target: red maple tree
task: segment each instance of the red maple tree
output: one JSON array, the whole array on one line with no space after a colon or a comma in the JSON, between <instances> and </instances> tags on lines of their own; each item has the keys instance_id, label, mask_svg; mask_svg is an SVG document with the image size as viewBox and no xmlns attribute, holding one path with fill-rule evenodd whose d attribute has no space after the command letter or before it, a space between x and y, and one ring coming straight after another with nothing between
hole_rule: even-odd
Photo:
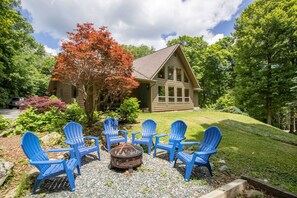
<instances>
[{"instance_id":1,"label":"red maple tree","mask_svg":"<svg viewBox=\"0 0 297 198\"><path fill-rule=\"evenodd\" d=\"M132 76L133 68L133 59L130 53L126 51L111 37L111 33L107 29L107 27L100 27L97 31L90 22L83 24L77 24L77 29L74 29L74 32L68 32L69 39L62 43L62 51L56 58L57 62L53 74L53 79L69 83L78 88L80 94L82 94L85 109L90 125L92 124L93 114L98 106L105 103L109 100L113 101L115 100L122 99L130 93L132 89L138 86L138 84Z\"/></svg>"}]
</instances>

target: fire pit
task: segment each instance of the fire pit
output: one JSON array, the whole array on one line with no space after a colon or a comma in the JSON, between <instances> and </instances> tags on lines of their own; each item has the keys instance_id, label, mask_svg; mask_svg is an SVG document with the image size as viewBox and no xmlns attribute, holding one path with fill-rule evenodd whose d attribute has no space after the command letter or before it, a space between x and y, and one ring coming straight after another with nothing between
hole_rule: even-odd
<instances>
[{"instance_id":1,"label":"fire pit","mask_svg":"<svg viewBox=\"0 0 297 198\"><path fill-rule=\"evenodd\" d=\"M125 143L127 144L122 144L112 149L111 149L110 153L111 157L110 168L117 167L115 168L123 169L127 169L131 170L135 167L140 166L142 163L142 155L143 151L142 147L135 145L129 144Z\"/></svg>"}]
</instances>

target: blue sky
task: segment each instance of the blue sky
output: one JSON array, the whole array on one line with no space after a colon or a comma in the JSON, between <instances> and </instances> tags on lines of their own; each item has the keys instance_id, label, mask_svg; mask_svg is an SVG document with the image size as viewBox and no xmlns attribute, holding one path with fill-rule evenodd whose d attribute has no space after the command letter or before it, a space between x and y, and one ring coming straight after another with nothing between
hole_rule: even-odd
<instances>
[{"instance_id":1,"label":"blue sky","mask_svg":"<svg viewBox=\"0 0 297 198\"><path fill-rule=\"evenodd\" d=\"M197 36L203 35L205 40L210 44L215 42L224 36L228 36L234 31L233 27L236 19L241 13L253 0L213 0L209 1L201 0L188 0L184 1L178 0L148 0L144 1L134 0L90 0L86 1L74 0L23 0L22 5L23 8L22 13L32 25L35 31L33 35L40 43L44 44L47 51L55 55L59 50L61 41L67 39L67 32L72 31L78 23L90 22L94 24L96 28L104 25L108 27L116 41L122 44L126 44L139 45L144 44L159 49L166 46L167 41L182 35Z\"/></svg>"}]
</instances>

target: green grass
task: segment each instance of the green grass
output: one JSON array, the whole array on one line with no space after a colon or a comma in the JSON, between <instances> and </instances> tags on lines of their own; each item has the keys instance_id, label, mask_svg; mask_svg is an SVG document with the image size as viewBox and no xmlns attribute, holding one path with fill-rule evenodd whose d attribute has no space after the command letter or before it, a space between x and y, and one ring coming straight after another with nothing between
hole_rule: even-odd
<instances>
[{"instance_id":1,"label":"green grass","mask_svg":"<svg viewBox=\"0 0 297 198\"><path fill-rule=\"evenodd\" d=\"M188 127L186 134L187 141L202 141L203 133L209 126L213 125L218 126L221 130L223 137L218 149L218 153L212 156L210 160L215 166L213 174L220 175L217 170L218 167L216 162L220 159L224 159L229 167L228 173L238 176L244 175L248 175L259 179L266 180L270 183L297 195L297 135L286 133L279 129L270 126L249 117L242 115L218 112L201 111L199 112L180 112L152 113L140 114L139 119L139 123L131 126L128 130L130 132L141 131L141 123L146 119L151 118L157 122L157 130L158 134L169 133L171 123L178 119L185 121Z\"/></svg>"}]
</instances>

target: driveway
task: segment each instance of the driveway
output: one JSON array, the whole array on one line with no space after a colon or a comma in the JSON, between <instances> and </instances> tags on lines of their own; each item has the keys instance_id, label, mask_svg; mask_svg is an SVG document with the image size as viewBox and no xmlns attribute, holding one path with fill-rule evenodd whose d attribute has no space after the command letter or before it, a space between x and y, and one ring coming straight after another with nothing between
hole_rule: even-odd
<instances>
[{"instance_id":1,"label":"driveway","mask_svg":"<svg viewBox=\"0 0 297 198\"><path fill-rule=\"evenodd\" d=\"M16 109L0 109L0 115L1 115L6 118L15 119L17 118L21 111L22 110Z\"/></svg>"}]
</instances>

